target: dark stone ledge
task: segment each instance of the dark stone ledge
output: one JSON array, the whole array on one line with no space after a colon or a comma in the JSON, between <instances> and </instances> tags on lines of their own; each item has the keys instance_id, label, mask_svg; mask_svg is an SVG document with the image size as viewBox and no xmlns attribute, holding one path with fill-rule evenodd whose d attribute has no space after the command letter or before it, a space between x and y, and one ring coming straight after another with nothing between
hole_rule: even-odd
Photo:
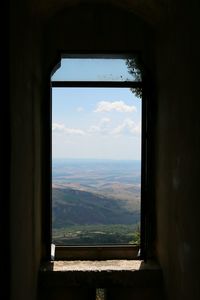
<instances>
[{"instance_id":1,"label":"dark stone ledge","mask_svg":"<svg viewBox=\"0 0 200 300\"><path fill-rule=\"evenodd\" d=\"M104 287L104 288L113 286L124 287L147 288L162 287L162 271L158 264L151 262L144 263L146 262L135 260L108 260L106 261L59 261L49 262L42 265L39 274L39 286L43 289L55 287L87 287Z\"/></svg>"}]
</instances>

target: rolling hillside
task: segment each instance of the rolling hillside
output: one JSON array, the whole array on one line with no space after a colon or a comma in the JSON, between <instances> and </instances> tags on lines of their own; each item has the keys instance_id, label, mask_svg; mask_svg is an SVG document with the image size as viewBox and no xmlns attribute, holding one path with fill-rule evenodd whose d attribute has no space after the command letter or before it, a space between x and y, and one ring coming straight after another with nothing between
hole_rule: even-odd
<instances>
[{"instance_id":1,"label":"rolling hillside","mask_svg":"<svg viewBox=\"0 0 200 300\"><path fill-rule=\"evenodd\" d=\"M115 199L103 196L94 193L66 188L52 188L52 204L53 206L52 217L53 228L63 228L68 226L77 225L91 225L100 224L104 225L109 224L135 224L139 222L140 215L139 210L131 210L126 208L126 201L120 200Z\"/></svg>"}]
</instances>

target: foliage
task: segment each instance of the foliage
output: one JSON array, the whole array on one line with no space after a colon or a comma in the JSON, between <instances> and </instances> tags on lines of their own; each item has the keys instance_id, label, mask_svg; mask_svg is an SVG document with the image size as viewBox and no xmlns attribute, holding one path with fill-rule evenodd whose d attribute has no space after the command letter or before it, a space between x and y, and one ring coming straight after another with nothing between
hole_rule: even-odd
<instances>
[{"instance_id":1,"label":"foliage","mask_svg":"<svg viewBox=\"0 0 200 300\"><path fill-rule=\"evenodd\" d=\"M99 224L97 225L78 225L68 226L64 228L58 228L53 230L53 243L60 245L92 245L113 244L131 244L138 245L140 242L140 233L138 229L138 224L133 225L115 224L105 225Z\"/></svg>"},{"instance_id":2,"label":"foliage","mask_svg":"<svg viewBox=\"0 0 200 300\"><path fill-rule=\"evenodd\" d=\"M139 245L140 243L140 227L141 226L137 225L133 233L133 240L130 241L130 244L135 244Z\"/></svg>"},{"instance_id":3,"label":"foliage","mask_svg":"<svg viewBox=\"0 0 200 300\"><path fill-rule=\"evenodd\" d=\"M136 81L141 82L142 80L143 70L142 65L138 57L138 56L133 57L135 58L130 58L126 60L126 64L128 68L128 72L132 75L135 80ZM142 98L142 88L138 87L139 88L131 88L131 90L136 96L137 97Z\"/></svg>"}]
</instances>

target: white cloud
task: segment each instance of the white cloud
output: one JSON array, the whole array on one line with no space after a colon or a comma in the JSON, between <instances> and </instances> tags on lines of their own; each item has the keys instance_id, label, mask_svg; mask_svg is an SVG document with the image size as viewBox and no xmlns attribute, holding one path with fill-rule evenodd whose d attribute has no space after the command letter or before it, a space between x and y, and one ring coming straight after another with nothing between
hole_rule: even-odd
<instances>
[{"instance_id":1,"label":"white cloud","mask_svg":"<svg viewBox=\"0 0 200 300\"><path fill-rule=\"evenodd\" d=\"M90 126L90 128L88 130L89 133L108 133L109 131L109 125L111 121L109 118L102 118L97 125L94 125Z\"/></svg>"},{"instance_id":2,"label":"white cloud","mask_svg":"<svg viewBox=\"0 0 200 300\"><path fill-rule=\"evenodd\" d=\"M74 128L65 128L64 132L67 134L71 134L84 135L85 133L83 130Z\"/></svg>"},{"instance_id":3,"label":"white cloud","mask_svg":"<svg viewBox=\"0 0 200 300\"><path fill-rule=\"evenodd\" d=\"M82 130L77 128L69 128L65 127L65 125L64 124L54 123L52 125L52 131L54 132L58 132L70 135L83 135L86 133Z\"/></svg>"},{"instance_id":4,"label":"white cloud","mask_svg":"<svg viewBox=\"0 0 200 300\"><path fill-rule=\"evenodd\" d=\"M125 104L123 101L116 101L112 102L104 101L100 101L97 106L96 110L93 112L108 112L114 110L120 112L131 112L136 111L136 107L132 105L133 106Z\"/></svg>"},{"instance_id":5,"label":"white cloud","mask_svg":"<svg viewBox=\"0 0 200 300\"><path fill-rule=\"evenodd\" d=\"M110 123L111 122L110 118L102 118L99 123L100 125L104 125Z\"/></svg>"},{"instance_id":6,"label":"white cloud","mask_svg":"<svg viewBox=\"0 0 200 300\"><path fill-rule=\"evenodd\" d=\"M89 127L88 132L91 133L96 133L101 131L99 126L93 125Z\"/></svg>"},{"instance_id":7,"label":"white cloud","mask_svg":"<svg viewBox=\"0 0 200 300\"><path fill-rule=\"evenodd\" d=\"M63 131L65 127L65 125L64 124L54 123L52 125L52 131Z\"/></svg>"},{"instance_id":8,"label":"white cloud","mask_svg":"<svg viewBox=\"0 0 200 300\"><path fill-rule=\"evenodd\" d=\"M84 111L84 108L82 107L77 107L77 111L80 112Z\"/></svg>"},{"instance_id":9,"label":"white cloud","mask_svg":"<svg viewBox=\"0 0 200 300\"><path fill-rule=\"evenodd\" d=\"M140 135L141 133L141 125L140 123L136 124L133 120L129 119L125 119L121 124L112 131L112 134L118 135L125 134L132 134L136 136Z\"/></svg>"}]
</instances>

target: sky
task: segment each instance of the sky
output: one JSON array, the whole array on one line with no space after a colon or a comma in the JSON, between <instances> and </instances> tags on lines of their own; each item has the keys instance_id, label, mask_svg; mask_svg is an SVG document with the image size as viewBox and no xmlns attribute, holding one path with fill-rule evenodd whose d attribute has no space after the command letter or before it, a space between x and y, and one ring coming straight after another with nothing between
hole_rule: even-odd
<instances>
[{"instance_id":1,"label":"sky","mask_svg":"<svg viewBox=\"0 0 200 300\"><path fill-rule=\"evenodd\" d=\"M76 80L95 80L99 81L103 80L126 81L134 80L135 79L134 75L129 73L128 71L125 59L61 59L61 66L52 76L52 80L67 80L71 81Z\"/></svg>"},{"instance_id":2,"label":"sky","mask_svg":"<svg viewBox=\"0 0 200 300\"><path fill-rule=\"evenodd\" d=\"M141 99L136 97L134 93L128 88L52 88L52 158L106 159L127 160L141 160ZM101 68L94 64L88 63L87 74L87 78L94 78L94 73L102 75L104 70L105 77L111 73L116 77L125 76L126 69L119 65L112 66L113 73L107 70L109 64L105 60L101 60ZM52 79L70 79L65 74L69 73L73 65L71 61L71 65L62 63L61 67L54 75ZM73 68L73 81L81 76L86 80L80 70L80 65L76 62ZM59 77L60 73L63 76Z\"/></svg>"}]
</instances>

